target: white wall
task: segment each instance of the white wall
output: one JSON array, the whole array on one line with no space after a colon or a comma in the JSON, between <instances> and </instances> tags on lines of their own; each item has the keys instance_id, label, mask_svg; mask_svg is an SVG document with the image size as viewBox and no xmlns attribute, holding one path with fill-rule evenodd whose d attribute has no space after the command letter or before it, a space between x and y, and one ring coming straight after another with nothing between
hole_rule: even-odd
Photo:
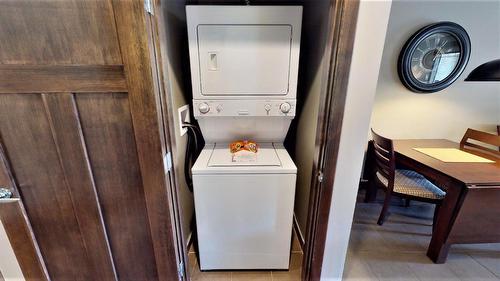
<instances>
[{"instance_id":1,"label":"white wall","mask_svg":"<svg viewBox=\"0 0 500 281\"><path fill-rule=\"evenodd\" d=\"M323 264L321 275L321 280L341 280L342 276L352 222L356 197L363 159L371 111L375 94L380 64L391 4L390 0L384 1L377 1L361 0L360 5L350 72L341 135L339 150L332 197Z\"/></svg>"},{"instance_id":2,"label":"white wall","mask_svg":"<svg viewBox=\"0 0 500 281\"><path fill-rule=\"evenodd\" d=\"M187 135L180 136L180 130L177 109L183 105L191 103L191 98L189 85L190 77L188 72L186 72L185 67L189 67L187 51L187 37L185 13L185 0L168 0L162 4L166 18L164 23L167 43L166 54L162 53L163 64L166 68L167 79L166 83L167 99L167 103L173 111L174 120L174 124L169 124L173 130L173 141L172 155L176 178L178 185L179 204L181 219L181 224L185 240L187 240L191 233L191 223L194 212L194 202L192 194L188 189L184 176L184 161L187 139Z\"/></svg>"},{"instance_id":3,"label":"white wall","mask_svg":"<svg viewBox=\"0 0 500 281\"><path fill-rule=\"evenodd\" d=\"M297 102L299 110L291 128L289 134L294 131L293 140L287 139L294 144L294 149L290 151L298 169L295 199L294 212L298 226L300 239L304 239L306 236L309 202L312 174L314 169L315 159L315 155L317 155L316 136L318 121L318 115L322 93L326 91L327 84L325 72L322 64L323 60L328 32L330 0L317 0L304 3L304 8L301 47L301 57L299 73L298 97Z\"/></svg>"},{"instance_id":4,"label":"white wall","mask_svg":"<svg viewBox=\"0 0 500 281\"><path fill-rule=\"evenodd\" d=\"M490 82L464 82L465 77L477 66L490 60L500 58L500 1L496 0L491 1L423 1L419 0L405 1L394 1L391 12L371 123L373 128L381 134L391 138L442 138L459 141L468 127L495 132L497 124L500 124L500 83ZM417 94L410 91L403 86L398 77L396 65L399 53L403 45L409 37L421 27L440 21L450 21L458 23L466 29L471 39L472 50L470 60L465 70L459 79L447 89L436 93L428 94Z\"/></svg>"},{"instance_id":5,"label":"white wall","mask_svg":"<svg viewBox=\"0 0 500 281\"><path fill-rule=\"evenodd\" d=\"M0 271L5 281L21 281L25 280L9 240L7 234L1 221L0 222Z\"/></svg>"}]
</instances>

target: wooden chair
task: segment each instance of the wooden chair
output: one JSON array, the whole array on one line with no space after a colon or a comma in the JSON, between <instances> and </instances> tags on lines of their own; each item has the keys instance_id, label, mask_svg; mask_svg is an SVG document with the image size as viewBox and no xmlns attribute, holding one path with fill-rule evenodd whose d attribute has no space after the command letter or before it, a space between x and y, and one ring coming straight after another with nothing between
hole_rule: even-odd
<instances>
[{"instance_id":1,"label":"wooden chair","mask_svg":"<svg viewBox=\"0 0 500 281\"><path fill-rule=\"evenodd\" d=\"M393 195L407 200L407 204L411 200L436 204L434 219L435 219L441 203L446 193L429 181L423 176L414 171L400 169L396 169L394 149L392 140L381 136L376 133L372 130L374 149L375 171L374 176L376 184L383 187L386 194L382 210L377 223L381 225L384 223L391 199Z\"/></svg>"},{"instance_id":2,"label":"wooden chair","mask_svg":"<svg viewBox=\"0 0 500 281\"><path fill-rule=\"evenodd\" d=\"M500 151L499 153L500 143L500 126L496 126L499 134L496 135L485 132L480 131L469 128L464 135L460 143L460 149L471 149L476 150L480 152L494 155L500 157ZM484 145L484 144L489 145L489 147ZM471 142L471 140L475 142Z\"/></svg>"}]
</instances>

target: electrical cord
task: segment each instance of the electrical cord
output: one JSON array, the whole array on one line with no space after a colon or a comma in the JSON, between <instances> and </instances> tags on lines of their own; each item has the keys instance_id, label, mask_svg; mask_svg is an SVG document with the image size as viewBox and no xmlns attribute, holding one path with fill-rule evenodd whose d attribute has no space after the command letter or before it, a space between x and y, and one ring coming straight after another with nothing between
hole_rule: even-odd
<instances>
[{"instance_id":1,"label":"electrical cord","mask_svg":"<svg viewBox=\"0 0 500 281\"><path fill-rule=\"evenodd\" d=\"M184 168L184 174L187 186L190 191L193 192L193 185L191 169L198 156L203 148L203 139L201 131L198 127L190 123L185 122L182 127L187 129L188 136L187 141L185 157Z\"/></svg>"}]
</instances>

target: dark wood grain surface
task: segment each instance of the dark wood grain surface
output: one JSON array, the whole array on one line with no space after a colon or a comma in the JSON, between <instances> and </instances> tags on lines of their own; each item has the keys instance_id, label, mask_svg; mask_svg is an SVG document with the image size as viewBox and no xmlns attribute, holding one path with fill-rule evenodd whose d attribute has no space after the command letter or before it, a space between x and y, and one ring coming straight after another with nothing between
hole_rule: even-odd
<instances>
[{"instance_id":1,"label":"dark wood grain surface","mask_svg":"<svg viewBox=\"0 0 500 281\"><path fill-rule=\"evenodd\" d=\"M0 0L0 133L6 158L11 162L12 176L18 184L18 194L24 205L51 280L177 280L177 265L168 194L168 179L163 166L163 156L166 145L162 140L162 126L159 101L160 91L154 84L160 78L154 74L156 57L153 51L149 15L144 11L144 1L80 0L57 1ZM6 175L0 174L0 181L9 183Z\"/></svg>"},{"instance_id":2,"label":"dark wood grain surface","mask_svg":"<svg viewBox=\"0 0 500 281\"><path fill-rule=\"evenodd\" d=\"M10 94L0 96L0 131L13 174L18 184L19 191L46 263L50 276L62 278L70 278L75 275L90 278L98 272L90 266L87 256L87 251L81 235L77 218L74 211L72 198L68 188L63 166L61 164L56 145L53 139L50 125L41 96L37 94ZM72 266L76 264L80 266Z\"/></svg>"},{"instance_id":3,"label":"dark wood grain surface","mask_svg":"<svg viewBox=\"0 0 500 281\"><path fill-rule=\"evenodd\" d=\"M50 280L41 255L26 214L20 200L18 198L12 199L0 200L0 223L2 223L15 254L19 265L26 280ZM0 274L0 280L3 280L1 273Z\"/></svg>"},{"instance_id":4,"label":"dark wood grain surface","mask_svg":"<svg viewBox=\"0 0 500 281\"><path fill-rule=\"evenodd\" d=\"M178 277L177 262L175 254L175 243L174 224L171 214L171 201L168 196L169 184L168 175L164 168L163 157L165 149L162 145L162 138L160 126L162 126L160 93L156 84L160 82L155 78L156 68L156 54L152 53L153 47L151 30L147 27L150 15L144 9L144 3L140 1L125 1L113 0L113 6L124 66L128 88L130 107L130 111L134 129L134 135L137 147L137 154L141 173L148 218L149 229L153 245L158 279L168 281Z\"/></svg>"},{"instance_id":5,"label":"dark wood grain surface","mask_svg":"<svg viewBox=\"0 0 500 281\"><path fill-rule=\"evenodd\" d=\"M147 214L134 136L127 93L117 93L112 95L92 94L80 94L76 96L76 104L80 114L82 130L85 137L91 166L104 219L106 223L109 240L118 275L121 280L156 280L156 272L152 241L147 226ZM134 256L141 257L141 262L137 261Z\"/></svg>"},{"instance_id":6,"label":"dark wood grain surface","mask_svg":"<svg viewBox=\"0 0 500 281\"><path fill-rule=\"evenodd\" d=\"M500 170L499 159L494 155L478 152L477 150L463 149L465 151L496 161L495 163L452 163L444 162L417 151L412 148L459 148L460 144L447 140L395 140L394 144L397 160L397 164L401 167L417 171L446 191L446 195L437 214L431 240L427 252L427 256L436 263L445 263L450 248L453 244L472 243L483 243L500 242L500 206L498 202L500 195Z\"/></svg>"},{"instance_id":7,"label":"dark wood grain surface","mask_svg":"<svg viewBox=\"0 0 500 281\"><path fill-rule=\"evenodd\" d=\"M9 94L13 93L68 92L123 92L127 90L123 66L119 65L105 66L98 66L92 65L88 66L50 65L0 65L0 94L4 93Z\"/></svg>"},{"instance_id":8,"label":"dark wood grain surface","mask_svg":"<svg viewBox=\"0 0 500 281\"><path fill-rule=\"evenodd\" d=\"M455 148L459 149L459 144L448 140L438 140L431 139L427 140L394 140L394 148L399 157L404 157L409 158L437 171L455 179L467 185L500 185L500 159L488 154L482 154L476 151L464 149L463 150L497 162L494 163L456 163L444 162L413 149L414 148Z\"/></svg>"},{"instance_id":9,"label":"dark wood grain surface","mask_svg":"<svg viewBox=\"0 0 500 281\"><path fill-rule=\"evenodd\" d=\"M9 64L58 65L64 64L85 65L118 65L122 63L111 1L107 0L92 1L86 0L45 0L41 1L23 0L1 0L0 5L0 64Z\"/></svg>"},{"instance_id":10,"label":"dark wood grain surface","mask_svg":"<svg viewBox=\"0 0 500 281\"><path fill-rule=\"evenodd\" d=\"M453 226L449 239L450 243L496 243L500 242L500 186L488 186L486 187L470 189L466 196Z\"/></svg>"},{"instance_id":11,"label":"dark wood grain surface","mask_svg":"<svg viewBox=\"0 0 500 281\"><path fill-rule=\"evenodd\" d=\"M42 94L42 99L54 142L64 174L64 179L71 198L73 207L81 235L89 260L89 264L92 268L91 272L98 273L101 280L117 280L113 259L107 237L106 228L102 219L101 209L87 152L87 145L84 138L73 94L65 93L63 94Z\"/></svg>"},{"instance_id":12,"label":"dark wood grain surface","mask_svg":"<svg viewBox=\"0 0 500 281\"><path fill-rule=\"evenodd\" d=\"M320 280L328 226L328 221L333 191L343 116L344 112L350 66L351 62L359 4L358 0L336 0L329 2L327 33L322 64L324 65L325 70L323 78L326 82L322 91L320 103L316 141L316 148L317 154L314 161L311 182L311 188L308 211L308 217L304 258L304 268L302 275L302 280ZM321 170L324 174L323 182L319 182L318 175Z\"/></svg>"}]
</instances>

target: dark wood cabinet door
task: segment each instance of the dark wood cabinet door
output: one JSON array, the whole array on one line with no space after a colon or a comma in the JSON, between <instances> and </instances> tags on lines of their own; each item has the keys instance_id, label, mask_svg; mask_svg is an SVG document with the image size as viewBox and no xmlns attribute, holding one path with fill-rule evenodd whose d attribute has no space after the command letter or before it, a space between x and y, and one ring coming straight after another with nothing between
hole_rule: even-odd
<instances>
[{"instance_id":1,"label":"dark wood cabinet door","mask_svg":"<svg viewBox=\"0 0 500 281\"><path fill-rule=\"evenodd\" d=\"M158 112L158 94L152 72L154 59L150 52L146 25L147 21L142 1L98 0L46 0L42 1L16 0L0 1L0 85L0 137L12 177L17 184L17 193L23 204L51 280L178 280L167 192L169 187L163 166L163 155L166 149Z\"/></svg>"}]
</instances>

